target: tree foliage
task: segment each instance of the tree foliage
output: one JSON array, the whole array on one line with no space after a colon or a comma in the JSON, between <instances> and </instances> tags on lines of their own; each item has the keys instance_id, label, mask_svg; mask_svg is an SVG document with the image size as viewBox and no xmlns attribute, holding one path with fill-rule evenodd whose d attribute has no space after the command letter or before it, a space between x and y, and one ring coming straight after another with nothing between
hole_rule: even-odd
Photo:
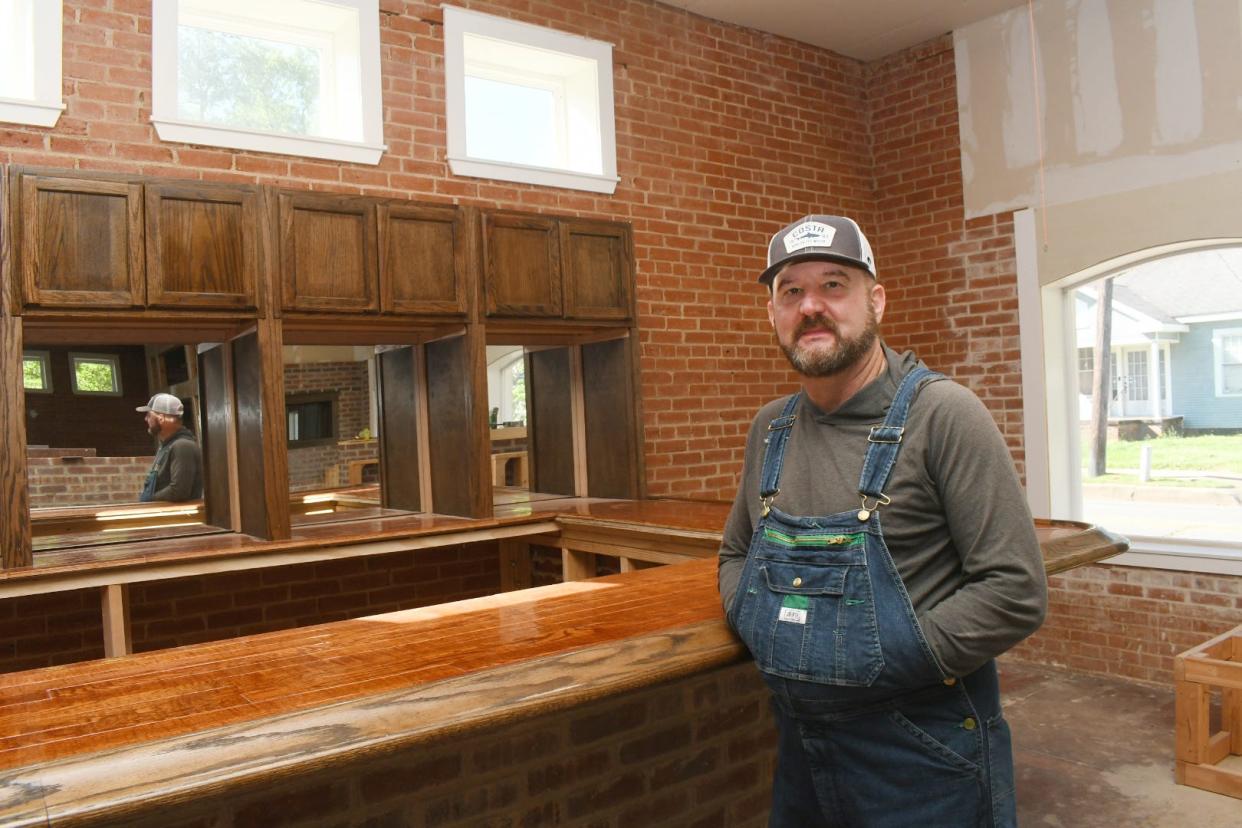
<instances>
[{"instance_id":1,"label":"tree foliage","mask_svg":"<svg viewBox=\"0 0 1242 828\"><path fill-rule=\"evenodd\" d=\"M22 364L23 374L23 387L27 389L43 390L46 386L46 381L44 377L44 365L42 361L38 359L24 359Z\"/></svg>"},{"instance_id":2,"label":"tree foliage","mask_svg":"<svg viewBox=\"0 0 1242 828\"><path fill-rule=\"evenodd\" d=\"M114 367L110 363L81 361L74 364L78 391L90 392L109 393L118 390L114 381Z\"/></svg>"},{"instance_id":3,"label":"tree foliage","mask_svg":"<svg viewBox=\"0 0 1242 828\"><path fill-rule=\"evenodd\" d=\"M179 28L178 77L179 111L183 117L214 124L300 134L313 134L317 131L320 62L318 52L310 47L246 37L230 33L183 26Z\"/></svg>"}]
</instances>

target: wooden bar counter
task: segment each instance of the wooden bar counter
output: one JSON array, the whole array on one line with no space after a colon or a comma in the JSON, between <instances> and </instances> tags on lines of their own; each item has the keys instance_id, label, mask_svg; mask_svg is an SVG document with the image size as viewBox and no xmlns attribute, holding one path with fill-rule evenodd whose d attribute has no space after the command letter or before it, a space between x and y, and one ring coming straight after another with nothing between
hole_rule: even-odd
<instances>
[{"instance_id":1,"label":"wooden bar counter","mask_svg":"<svg viewBox=\"0 0 1242 828\"><path fill-rule=\"evenodd\" d=\"M502 535L648 563L679 563L412 610L125 657L0 675L0 825L219 825L220 815L175 823L171 808L204 808L307 779L340 779L347 769L385 760L407 762L453 740L736 665L747 654L725 625L716 589L715 550L728 505L670 501L598 501L567 499L502 508L490 524L411 517L404 524L350 525L349 536L373 543L520 528L527 534ZM1081 523L1038 521L1037 528L1050 574L1124 552L1126 540ZM137 577L142 564L96 560L94 569ZM377 790L373 771L349 795L366 799ZM189 565L180 556L155 552L146 565ZM44 577L68 577L72 564L59 561ZM257 556L256 548L237 548L235 556ZM413 824L412 817L392 817L392 824ZM299 553L296 543L276 554ZM301 552L320 547L305 539ZM321 543L331 532L316 526Z\"/></svg>"}]
</instances>

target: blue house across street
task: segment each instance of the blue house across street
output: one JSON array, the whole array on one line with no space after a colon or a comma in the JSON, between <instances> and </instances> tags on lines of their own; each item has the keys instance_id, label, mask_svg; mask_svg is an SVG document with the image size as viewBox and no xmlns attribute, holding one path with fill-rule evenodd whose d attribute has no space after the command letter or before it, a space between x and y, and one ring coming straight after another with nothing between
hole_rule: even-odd
<instances>
[{"instance_id":1,"label":"blue house across street","mask_svg":"<svg viewBox=\"0 0 1242 828\"><path fill-rule=\"evenodd\" d=\"M1192 252L1149 262L1116 275L1112 301L1110 422L1142 421L1158 432L1180 428L1190 433L1242 431L1242 249L1228 248ZM1087 421L1090 415L1097 294L1094 285L1076 291L1076 314L1080 419Z\"/></svg>"}]
</instances>

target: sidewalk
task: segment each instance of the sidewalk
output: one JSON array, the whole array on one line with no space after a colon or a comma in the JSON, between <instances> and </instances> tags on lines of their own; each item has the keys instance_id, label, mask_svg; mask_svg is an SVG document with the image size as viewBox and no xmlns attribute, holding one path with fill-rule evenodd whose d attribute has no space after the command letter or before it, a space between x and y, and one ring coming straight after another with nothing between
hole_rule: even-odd
<instances>
[{"instance_id":1,"label":"sidewalk","mask_svg":"<svg viewBox=\"0 0 1242 828\"><path fill-rule=\"evenodd\" d=\"M1152 483L1083 483L1084 499L1096 499L1127 502L1170 503L1194 503L1202 505L1242 506L1242 474L1230 474L1215 472L1178 471L1161 471L1152 473ZM1211 480L1219 484L1215 486L1191 487L1159 485L1156 481L1168 478ZM1109 473L1139 476L1139 469L1108 468Z\"/></svg>"}]
</instances>

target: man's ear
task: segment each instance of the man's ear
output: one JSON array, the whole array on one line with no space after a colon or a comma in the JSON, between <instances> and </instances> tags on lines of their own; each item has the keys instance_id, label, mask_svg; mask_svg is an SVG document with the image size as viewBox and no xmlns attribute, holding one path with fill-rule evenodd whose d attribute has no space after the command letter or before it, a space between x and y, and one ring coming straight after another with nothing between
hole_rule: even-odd
<instances>
[{"instance_id":1,"label":"man's ear","mask_svg":"<svg viewBox=\"0 0 1242 828\"><path fill-rule=\"evenodd\" d=\"M886 295L884 286L877 282L870 287L872 303L875 310L877 322L882 321L883 316L886 305Z\"/></svg>"},{"instance_id":2,"label":"man's ear","mask_svg":"<svg viewBox=\"0 0 1242 828\"><path fill-rule=\"evenodd\" d=\"M769 299L766 306L769 320L771 326L775 329L775 322L774 307L773 303L771 299Z\"/></svg>"}]
</instances>

